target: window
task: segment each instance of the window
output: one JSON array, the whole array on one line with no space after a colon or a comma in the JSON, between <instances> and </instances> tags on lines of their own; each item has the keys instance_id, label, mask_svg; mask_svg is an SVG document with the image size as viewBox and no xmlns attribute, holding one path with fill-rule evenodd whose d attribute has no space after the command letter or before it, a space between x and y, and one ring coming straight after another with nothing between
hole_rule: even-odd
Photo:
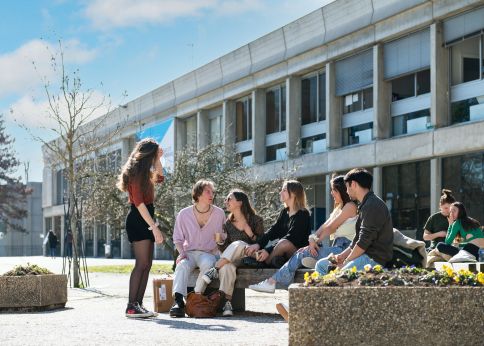
<instances>
[{"instance_id":1,"label":"window","mask_svg":"<svg viewBox=\"0 0 484 346\"><path fill-rule=\"evenodd\" d=\"M479 49L482 39L482 35L470 38L451 46L451 79L452 85L454 85L480 79L483 64L480 60L480 54Z\"/></svg>"},{"instance_id":2,"label":"window","mask_svg":"<svg viewBox=\"0 0 484 346\"><path fill-rule=\"evenodd\" d=\"M286 130L286 86L280 86L270 90L266 94L266 134L269 134Z\"/></svg>"},{"instance_id":3,"label":"window","mask_svg":"<svg viewBox=\"0 0 484 346\"><path fill-rule=\"evenodd\" d=\"M310 208L310 219L311 230L314 231L318 229L326 220L326 195L325 176L314 176L301 179L301 182L305 187L307 199L307 203Z\"/></svg>"},{"instance_id":4,"label":"window","mask_svg":"<svg viewBox=\"0 0 484 346\"><path fill-rule=\"evenodd\" d=\"M248 151L244 152L238 153L238 159L241 160L242 164L247 167L253 166L252 165L253 161L252 156L252 151Z\"/></svg>"},{"instance_id":5,"label":"window","mask_svg":"<svg viewBox=\"0 0 484 346\"><path fill-rule=\"evenodd\" d=\"M302 154L318 153L323 152L326 150L326 134L321 134L301 139L302 144L301 148Z\"/></svg>"},{"instance_id":6,"label":"window","mask_svg":"<svg viewBox=\"0 0 484 346\"><path fill-rule=\"evenodd\" d=\"M325 120L326 118L326 80L326 75L324 72L313 76L302 79L301 84L301 89L302 93L301 98L301 109L302 125L304 125Z\"/></svg>"},{"instance_id":7,"label":"window","mask_svg":"<svg viewBox=\"0 0 484 346\"><path fill-rule=\"evenodd\" d=\"M272 161L277 161L286 159L287 155L286 154L286 144L284 143L280 143L282 144L278 144L266 147L266 160L267 162Z\"/></svg>"},{"instance_id":8,"label":"window","mask_svg":"<svg viewBox=\"0 0 484 346\"><path fill-rule=\"evenodd\" d=\"M392 88L392 101L395 101L428 93L430 92L430 70L429 69L422 71L391 80Z\"/></svg>"},{"instance_id":9,"label":"window","mask_svg":"<svg viewBox=\"0 0 484 346\"><path fill-rule=\"evenodd\" d=\"M393 136L414 133L427 130L429 126L430 122L430 110L426 109L401 115L392 117Z\"/></svg>"},{"instance_id":10,"label":"window","mask_svg":"<svg viewBox=\"0 0 484 346\"><path fill-rule=\"evenodd\" d=\"M468 216L472 217L482 223L484 222L484 196L484 151L479 153L450 157L442 159L442 187L452 190L457 200L463 202L466 208Z\"/></svg>"},{"instance_id":11,"label":"window","mask_svg":"<svg viewBox=\"0 0 484 346\"><path fill-rule=\"evenodd\" d=\"M252 102L250 97L245 98L236 102L236 142L238 142L252 139Z\"/></svg>"},{"instance_id":12,"label":"window","mask_svg":"<svg viewBox=\"0 0 484 346\"><path fill-rule=\"evenodd\" d=\"M371 122L369 123L363 124L343 129L343 144L344 146L356 144L361 144L368 143L372 141L372 131L373 123Z\"/></svg>"},{"instance_id":13,"label":"window","mask_svg":"<svg viewBox=\"0 0 484 346\"><path fill-rule=\"evenodd\" d=\"M66 170L62 169L56 172L56 181L55 185L56 189L55 188L56 194L56 205L60 205L64 203L64 197L67 192L67 181L65 175L65 171Z\"/></svg>"},{"instance_id":14,"label":"window","mask_svg":"<svg viewBox=\"0 0 484 346\"><path fill-rule=\"evenodd\" d=\"M221 115L209 119L209 125L210 129L209 136L209 143L212 144L219 144L222 142L223 134L222 120L222 116Z\"/></svg>"},{"instance_id":15,"label":"window","mask_svg":"<svg viewBox=\"0 0 484 346\"><path fill-rule=\"evenodd\" d=\"M368 109L373 107L373 88L371 87L366 89L349 94L343 96L343 113L345 114L359 111Z\"/></svg>"},{"instance_id":16,"label":"window","mask_svg":"<svg viewBox=\"0 0 484 346\"><path fill-rule=\"evenodd\" d=\"M422 239L423 233L423 227L430 214L430 161L421 161L404 164L383 167L382 172L382 198L386 203L392 215L393 226L398 229L403 231L408 230L417 230L416 239Z\"/></svg>"}]
</instances>

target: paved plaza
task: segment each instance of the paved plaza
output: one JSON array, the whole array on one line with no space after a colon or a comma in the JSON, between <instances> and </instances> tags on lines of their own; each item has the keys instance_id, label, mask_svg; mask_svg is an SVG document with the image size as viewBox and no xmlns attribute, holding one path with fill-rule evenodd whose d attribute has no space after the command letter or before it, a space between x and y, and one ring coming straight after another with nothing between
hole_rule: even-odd
<instances>
[{"instance_id":1,"label":"paved plaza","mask_svg":"<svg viewBox=\"0 0 484 346\"><path fill-rule=\"evenodd\" d=\"M277 290L275 296L246 290L246 301L247 311L229 318L195 319L190 318L172 319L166 314L161 314L156 318L145 320L141 319L131 320L123 316L127 301L129 274L113 274L91 273L89 277L91 286L87 289L68 288L68 301L64 309L46 312L24 313L0 313L1 345L140 345L284 345L288 343L288 326L276 312L275 303L288 301L287 290ZM0 275L9 270L15 265L29 263L43 266L56 273L62 272L62 258L52 259L44 257L0 257ZM106 259L87 259L88 266L118 264L133 264L135 260ZM150 277L145 298L146 305L151 308L153 300L151 281L154 276ZM163 261L154 261L154 263L163 263Z\"/></svg>"}]
</instances>

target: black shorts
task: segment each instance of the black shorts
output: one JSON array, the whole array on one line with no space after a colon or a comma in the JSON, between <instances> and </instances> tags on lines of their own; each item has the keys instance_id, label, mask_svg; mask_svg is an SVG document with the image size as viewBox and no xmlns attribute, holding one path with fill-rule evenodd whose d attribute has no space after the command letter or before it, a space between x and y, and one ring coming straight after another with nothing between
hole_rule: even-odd
<instances>
[{"instance_id":1,"label":"black shorts","mask_svg":"<svg viewBox=\"0 0 484 346\"><path fill-rule=\"evenodd\" d=\"M149 225L145 221L134 204L131 204L130 210L126 218L125 226L129 242L139 241L148 239L154 242L154 237L152 231L148 229ZM148 204L146 206L152 218L154 215L154 208L153 204Z\"/></svg>"}]
</instances>

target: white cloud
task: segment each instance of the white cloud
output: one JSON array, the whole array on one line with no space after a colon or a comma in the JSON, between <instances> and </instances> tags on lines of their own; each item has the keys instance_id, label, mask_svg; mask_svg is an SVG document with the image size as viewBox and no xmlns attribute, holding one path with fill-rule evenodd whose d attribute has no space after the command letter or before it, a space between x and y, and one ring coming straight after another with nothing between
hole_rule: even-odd
<instances>
[{"instance_id":1,"label":"white cloud","mask_svg":"<svg viewBox=\"0 0 484 346\"><path fill-rule=\"evenodd\" d=\"M15 122L28 128L57 128L58 126L57 122L48 114L52 114L48 101L45 99L37 100L30 96L25 95L12 104L8 110L3 111L7 120ZM93 114L89 119L91 120L105 114L109 111L109 98L101 92L94 89L86 106L86 110L92 107L102 104ZM65 100L61 97L58 102L54 103L58 105L60 114L63 119L68 119L68 111ZM78 95L78 99L79 101L82 95Z\"/></svg>"},{"instance_id":2,"label":"white cloud","mask_svg":"<svg viewBox=\"0 0 484 346\"><path fill-rule=\"evenodd\" d=\"M59 49L57 44L41 40L31 40L14 51L0 55L0 97L5 95L18 93L25 94L28 90L36 87L42 83L41 78L45 77L48 79L54 76L55 73L51 66L52 60L52 55L58 55ZM64 60L66 64L82 64L92 60L97 54L97 50L85 48L77 39L63 41ZM36 70L31 62L35 62Z\"/></svg>"}]
</instances>

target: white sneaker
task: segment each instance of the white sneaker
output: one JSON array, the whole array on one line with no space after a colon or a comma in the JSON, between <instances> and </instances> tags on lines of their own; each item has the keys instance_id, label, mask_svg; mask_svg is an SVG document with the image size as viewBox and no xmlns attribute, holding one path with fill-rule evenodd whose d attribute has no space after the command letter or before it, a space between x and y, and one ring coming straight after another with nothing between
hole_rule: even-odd
<instances>
[{"instance_id":1,"label":"white sneaker","mask_svg":"<svg viewBox=\"0 0 484 346\"><path fill-rule=\"evenodd\" d=\"M223 316L228 317L233 316L233 309L230 301L226 301L226 302L223 308Z\"/></svg>"},{"instance_id":2,"label":"white sneaker","mask_svg":"<svg viewBox=\"0 0 484 346\"><path fill-rule=\"evenodd\" d=\"M277 285L269 283L268 279L265 280L257 284L249 285L249 287L248 288L253 290L255 291L267 293L274 293L275 291L275 286Z\"/></svg>"},{"instance_id":3,"label":"white sneaker","mask_svg":"<svg viewBox=\"0 0 484 346\"><path fill-rule=\"evenodd\" d=\"M317 262L317 261L318 260L313 257L304 257L301 262L301 264L305 267L310 269L314 269Z\"/></svg>"},{"instance_id":4,"label":"white sneaker","mask_svg":"<svg viewBox=\"0 0 484 346\"><path fill-rule=\"evenodd\" d=\"M450 263L470 262L477 262L476 257L467 251L462 249L454 256L447 261Z\"/></svg>"}]
</instances>

